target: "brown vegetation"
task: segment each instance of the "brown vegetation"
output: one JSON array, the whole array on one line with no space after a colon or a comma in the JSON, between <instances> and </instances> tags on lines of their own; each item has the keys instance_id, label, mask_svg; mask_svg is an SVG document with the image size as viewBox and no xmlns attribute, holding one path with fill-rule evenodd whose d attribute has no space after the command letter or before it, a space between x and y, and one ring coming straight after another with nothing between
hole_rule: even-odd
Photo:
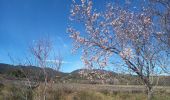
<instances>
[{"instance_id":1,"label":"brown vegetation","mask_svg":"<svg viewBox=\"0 0 170 100\"><path fill-rule=\"evenodd\" d=\"M99 100L146 100L146 96L147 97L143 92L145 92L145 88L142 86L134 86L116 85L117 86L111 85L102 85L74 84L54 84L53 83L52 88L50 84L48 84L46 92L47 92L47 96L46 99L49 100L96 100L94 99ZM9 85L4 84L0 84L0 100L42 100L43 98L43 90L44 84L40 84L40 86L34 89L33 90L26 87L20 86L20 84L16 85L8 84ZM156 92L154 92L155 96L154 95L154 100L169 100L170 98L169 93L170 95L170 87L157 87Z\"/></svg>"}]
</instances>

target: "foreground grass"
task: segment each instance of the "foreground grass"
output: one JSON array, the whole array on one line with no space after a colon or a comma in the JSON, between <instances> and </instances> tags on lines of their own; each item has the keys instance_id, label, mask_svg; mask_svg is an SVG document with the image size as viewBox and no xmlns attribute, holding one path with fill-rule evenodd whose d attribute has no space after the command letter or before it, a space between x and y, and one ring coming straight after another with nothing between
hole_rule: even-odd
<instances>
[{"instance_id":1,"label":"foreground grass","mask_svg":"<svg viewBox=\"0 0 170 100\"><path fill-rule=\"evenodd\" d=\"M47 90L47 100L146 100L146 96L144 93L134 92L120 92L122 91L116 92L111 92L107 90L100 91L88 88L80 89L79 90L67 85L68 86L60 86L60 88L52 87L48 87ZM41 86L33 90L25 87L21 87L12 85L6 85L0 84L0 100L42 100L43 94L43 85L39 85ZM159 91L154 94L154 100L170 100L170 94L163 91Z\"/></svg>"}]
</instances>

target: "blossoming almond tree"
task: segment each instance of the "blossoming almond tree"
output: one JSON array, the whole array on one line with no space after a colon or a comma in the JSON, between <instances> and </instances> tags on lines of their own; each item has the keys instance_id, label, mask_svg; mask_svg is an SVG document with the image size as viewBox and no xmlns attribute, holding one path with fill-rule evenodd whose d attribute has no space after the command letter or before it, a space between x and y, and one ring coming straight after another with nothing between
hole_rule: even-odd
<instances>
[{"instance_id":1,"label":"blossoming almond tree","mask_svg":"<svg viewBox=\"0 0 170 100\"><path fill-rule=\"evenodd\" d=\"M165 45L159 38L159 34L165 34L160 30L156 29L154 21L152 15L152 11L148 8L143 7L140 11L136 11L136 12L132 10L126 6L121 6L118 4L108 4L105 11L100 12L94 9L92 0L81 0L81 2L76 2L73 0L72 8L71 9L70 20L74 23L79 25L83 27L81 31L76 30L76 27L69 27L67 31L71 34L70 36L74 41L74 51L81 47L82 51L82 61L84 62L85 66L91 69L94 67L98 66L101 68L107 67L110 62L114 62L113 58L119 56L121 61L126 65L126 68L128 68L136 74L146 86L148 95L148 100L152 99L153 86L157 84L154 83L154 77L158 76L158 74L163 73L163 69L166 69L166 71L170 71L164 66L169 60L166 50Z\"/></svg>"}]
</instances>

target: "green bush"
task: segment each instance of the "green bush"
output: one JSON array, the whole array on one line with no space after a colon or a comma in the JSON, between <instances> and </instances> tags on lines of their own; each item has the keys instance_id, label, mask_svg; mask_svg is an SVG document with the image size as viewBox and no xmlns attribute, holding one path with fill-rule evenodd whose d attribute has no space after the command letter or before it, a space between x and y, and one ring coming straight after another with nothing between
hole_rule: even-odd
<instances>
[{"instance_id":1,"label":"green bush","mask_svg":"<svg viewBox=\"0 0 170 100\"><path fill-rule=\"evenodd\" d=\"M24 73L20 70L15 70L11 72L9 72L9 76L20 78L25 78L26 77Z\"/></svg>"}]
</instances>

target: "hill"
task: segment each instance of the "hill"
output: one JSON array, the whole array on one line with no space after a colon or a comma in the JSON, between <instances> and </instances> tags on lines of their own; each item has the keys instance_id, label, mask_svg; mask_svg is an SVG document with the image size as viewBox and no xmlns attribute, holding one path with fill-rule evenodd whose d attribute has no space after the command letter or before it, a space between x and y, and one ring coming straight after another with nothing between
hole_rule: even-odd
<instances>
[{"instance_id":1,"label":"hill","mask_svg":"<svg viewBox=\"0 0 170 100\"><path fill-rule=\"evenodd\" d=\"M43 81L44 77L43 71L42 68L34 66L27 66L19 65L13 66L15 65L4 64L0 63L0 73L1 77L8 79L20 79L29 78L30 80L34 80ZM66 73L60 72L52 69L50 68L45 68L46 71L48 76L48 79L54 78L57 75L63 77L68 73Z\"/></svg>"},{"instance_id":2,"label":"hill","mask_svg":"<svg viewBox=\"0 0 170 100\"><path fill-rule=\"evenodd\" d=\"M81 69L75 70L69 73L60 72L55 70L51 68L45 68L46 71L48 76L48 80L54 79L52 80L57 80L57 82L70 83L74 83L93 84L116 84L123 85L127 84L132 85L137 85L142 83L136 75L122 74L115 73L115 72L98 69L89 70L85 69ZM30 66L16 65L17 66L6 64L0 63L0 79L15 80L25 80L27 77L29 80L36 81L42 81L44 80L44 76L42 68L34 66ZM170 86L170 76L160 76L159 81L159 85L166 85Z\"/></svg>"}]
</instances>

